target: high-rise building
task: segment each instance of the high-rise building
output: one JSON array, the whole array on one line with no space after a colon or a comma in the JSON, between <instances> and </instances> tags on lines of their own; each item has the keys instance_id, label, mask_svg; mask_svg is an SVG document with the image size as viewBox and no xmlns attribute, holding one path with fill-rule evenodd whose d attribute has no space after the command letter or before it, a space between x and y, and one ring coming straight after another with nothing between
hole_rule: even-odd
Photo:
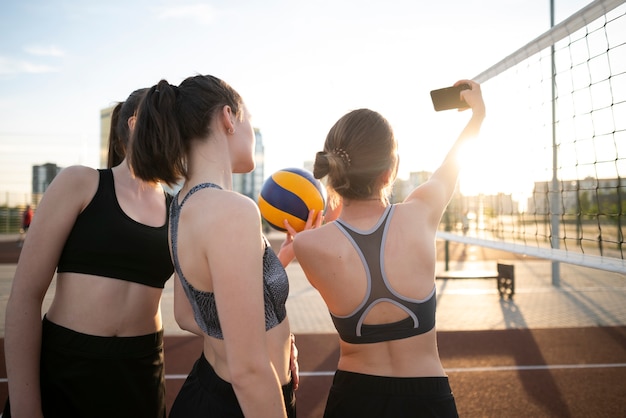
<instances>
[{"instance_id":1,"label":"high-rise building","mask_svg":"<svg viewBox=\"0 0 626 418\"><path fill-rule=\"evenodd\" d=\"M48 187L56 175L63 169L52 163L47 163L42 165L34 165L32 168L32 198L33 204L37 205Z\"/></svg>"},{"instance_id":2,"label":"high-rise building","mask_svg":"<svg viewBox=\"0 0 626 418\"><path fill-rule=\"evenodd\" d=\"M112 106L101 110L100 121L101 126L100 131L100 168L104 168L107 166L108 156L108 140L110 132L110 128L112 113L115 107L116 106Z\"/></svg>"}]
</instances>

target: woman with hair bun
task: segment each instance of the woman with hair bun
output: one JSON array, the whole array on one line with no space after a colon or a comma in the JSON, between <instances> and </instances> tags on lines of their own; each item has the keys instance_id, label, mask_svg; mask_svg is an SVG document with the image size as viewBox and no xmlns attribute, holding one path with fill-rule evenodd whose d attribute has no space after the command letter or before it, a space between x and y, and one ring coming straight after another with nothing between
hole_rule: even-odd
<instances>
[{"instance_id":1,"label":"woman with hair bun","mask_svg":"<svg viewBox=\"0 0 626 418\"><path fill-rule=\"evenodd\" d=\"M324 417L403 417L424 416L453 417L458 415L453 395L438 355L435 326L435 239L440 220L454 192L459 172L457 160L459 149L477 135L486 113L479 84L462 79L456 85L467 83L471 88L459 93L471 108L472 116L440 166L427 182L414 189L402 203L391 204L387 198L398 169L397 143L390 125L381 115L368 109L355 110L340 118L328 133L323 151L317 153L314 166L314 177L324 179L341 207L339 218L318 228L300 233L293 240L295 254L309 281L319 292L327 305L340 338L340 357L326 406Z\"/></svg>"}]
</instances>

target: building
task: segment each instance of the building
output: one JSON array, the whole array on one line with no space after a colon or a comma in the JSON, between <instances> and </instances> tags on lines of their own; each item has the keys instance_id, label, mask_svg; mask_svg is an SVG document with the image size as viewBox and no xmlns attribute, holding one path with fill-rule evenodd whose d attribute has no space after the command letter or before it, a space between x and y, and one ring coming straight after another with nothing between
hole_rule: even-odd
<instances>
[{"instance_id":1,"label":"building","mask_svg":"<svg viewBox=\"0 0 626 418\"><path fill-rule=\"evenodd\" d=\"M104 168L107 166L108 156L108 144L110 132L110 128L112 113L115 107L116 106L112 106L101 110L100 121L100 163L100 168Z\"/></svg>"},{"instance_id":2,"label":"building","mask_svg":"<svg viewBox=\"0 0 626 418\"><path fill-rule=\"evenodd\" d=\"M42 165L36 165L32 167L32 203L37 206L54 177L63 169L52 163L47 163Z\"/></svg>"},{"instance_id":3,"label":"building","mask_svg":"<svg viewBox=\"0 0 626 418\"><path fill-rule=\"evenodd\" d=\"M581 180L567 180L559 181L556 193L558 197L558 203L560 214L596 214L600 213L609 214L621 213L623 204L626 198L626 179L619 178L601 179L589 177ZM528 202L529 213L541 214L545 215L552 214L550 203L552 192L552 183L548 181L535 182L533 195Z\"/></svg>"}]
</instances>

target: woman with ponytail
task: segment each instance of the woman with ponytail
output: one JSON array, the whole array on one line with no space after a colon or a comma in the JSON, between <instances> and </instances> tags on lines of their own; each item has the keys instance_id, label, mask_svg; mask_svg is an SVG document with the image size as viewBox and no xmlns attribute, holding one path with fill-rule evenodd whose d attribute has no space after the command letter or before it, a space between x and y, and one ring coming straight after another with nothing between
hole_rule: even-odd
<instances>
[{"instance_id":1,"label":"woman with ponytail","mask_svg":"<svg viewBox=\"0 0 626 418\"><path fill-rule=\"evenodd\" d=\"M5 350L10 402L6 406L3 417L93 417L164 418L166 414L162 322L160 304L163 287L173 272L167 240L168 208L171 199L159 182L139 180L133 173L125 156L137 111L146 89L132 92L126 101L116 106L112 116L108 168L98 170L83 166L71 166L61 171L51 183L40 203L20 256L7 306L5 333ZM56 274L56 285L52 303L42 319L42 302Z\"/></svg>"},{"instance_id":2,"label":"woman with ponytail","mask_svg":"<svg viewBox=\"0 0 626 418\"><path fill-rule=\"evenodd\" d=\"M175 400L170 416L190 418L211 416L246 417L296 417L294 388L297 384L292 351L293 340L285 307L289 286L284 267L294 255L289 256L290 240L277 257L263 234L259 209L253 200L233 190L233 173L250 173L255 167L254 153L255 137L250 112L239 94L227 83L213 76L197 75L186 79L177 87L163 80L151 88L138 115L131 153L132 166L136 175L146 181L162 181L169 184L183 183L173 200L170 217L170 241L175 270L175 314L180 327L196 332L198 327L203 335L204 349ZM313 227L311 216L307 227Z\"/></svg>"}]
</instances>

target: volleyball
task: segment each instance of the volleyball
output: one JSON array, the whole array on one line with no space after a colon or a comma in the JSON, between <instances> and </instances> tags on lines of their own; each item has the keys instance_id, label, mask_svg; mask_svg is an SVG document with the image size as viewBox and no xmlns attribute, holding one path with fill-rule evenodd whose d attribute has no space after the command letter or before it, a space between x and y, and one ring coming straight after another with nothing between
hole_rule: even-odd
<instances>
[{"instance_id":1,"label":"volleyball","mask_svg":"<svg viewBox=\"0 0 626 418\"><path fill-rule=\"evenodd\" d=\"M287 231L283 226L285 218L298 233L304 229L310 210L315 208L316 214L324 211L326 203L326 190L320 181L314 178L313 174L307 170L298 168L285 168L274 173L264 182L258 200L259 209L263 218L272 227L280 231Z\"/></svg>"}]
</instances>

